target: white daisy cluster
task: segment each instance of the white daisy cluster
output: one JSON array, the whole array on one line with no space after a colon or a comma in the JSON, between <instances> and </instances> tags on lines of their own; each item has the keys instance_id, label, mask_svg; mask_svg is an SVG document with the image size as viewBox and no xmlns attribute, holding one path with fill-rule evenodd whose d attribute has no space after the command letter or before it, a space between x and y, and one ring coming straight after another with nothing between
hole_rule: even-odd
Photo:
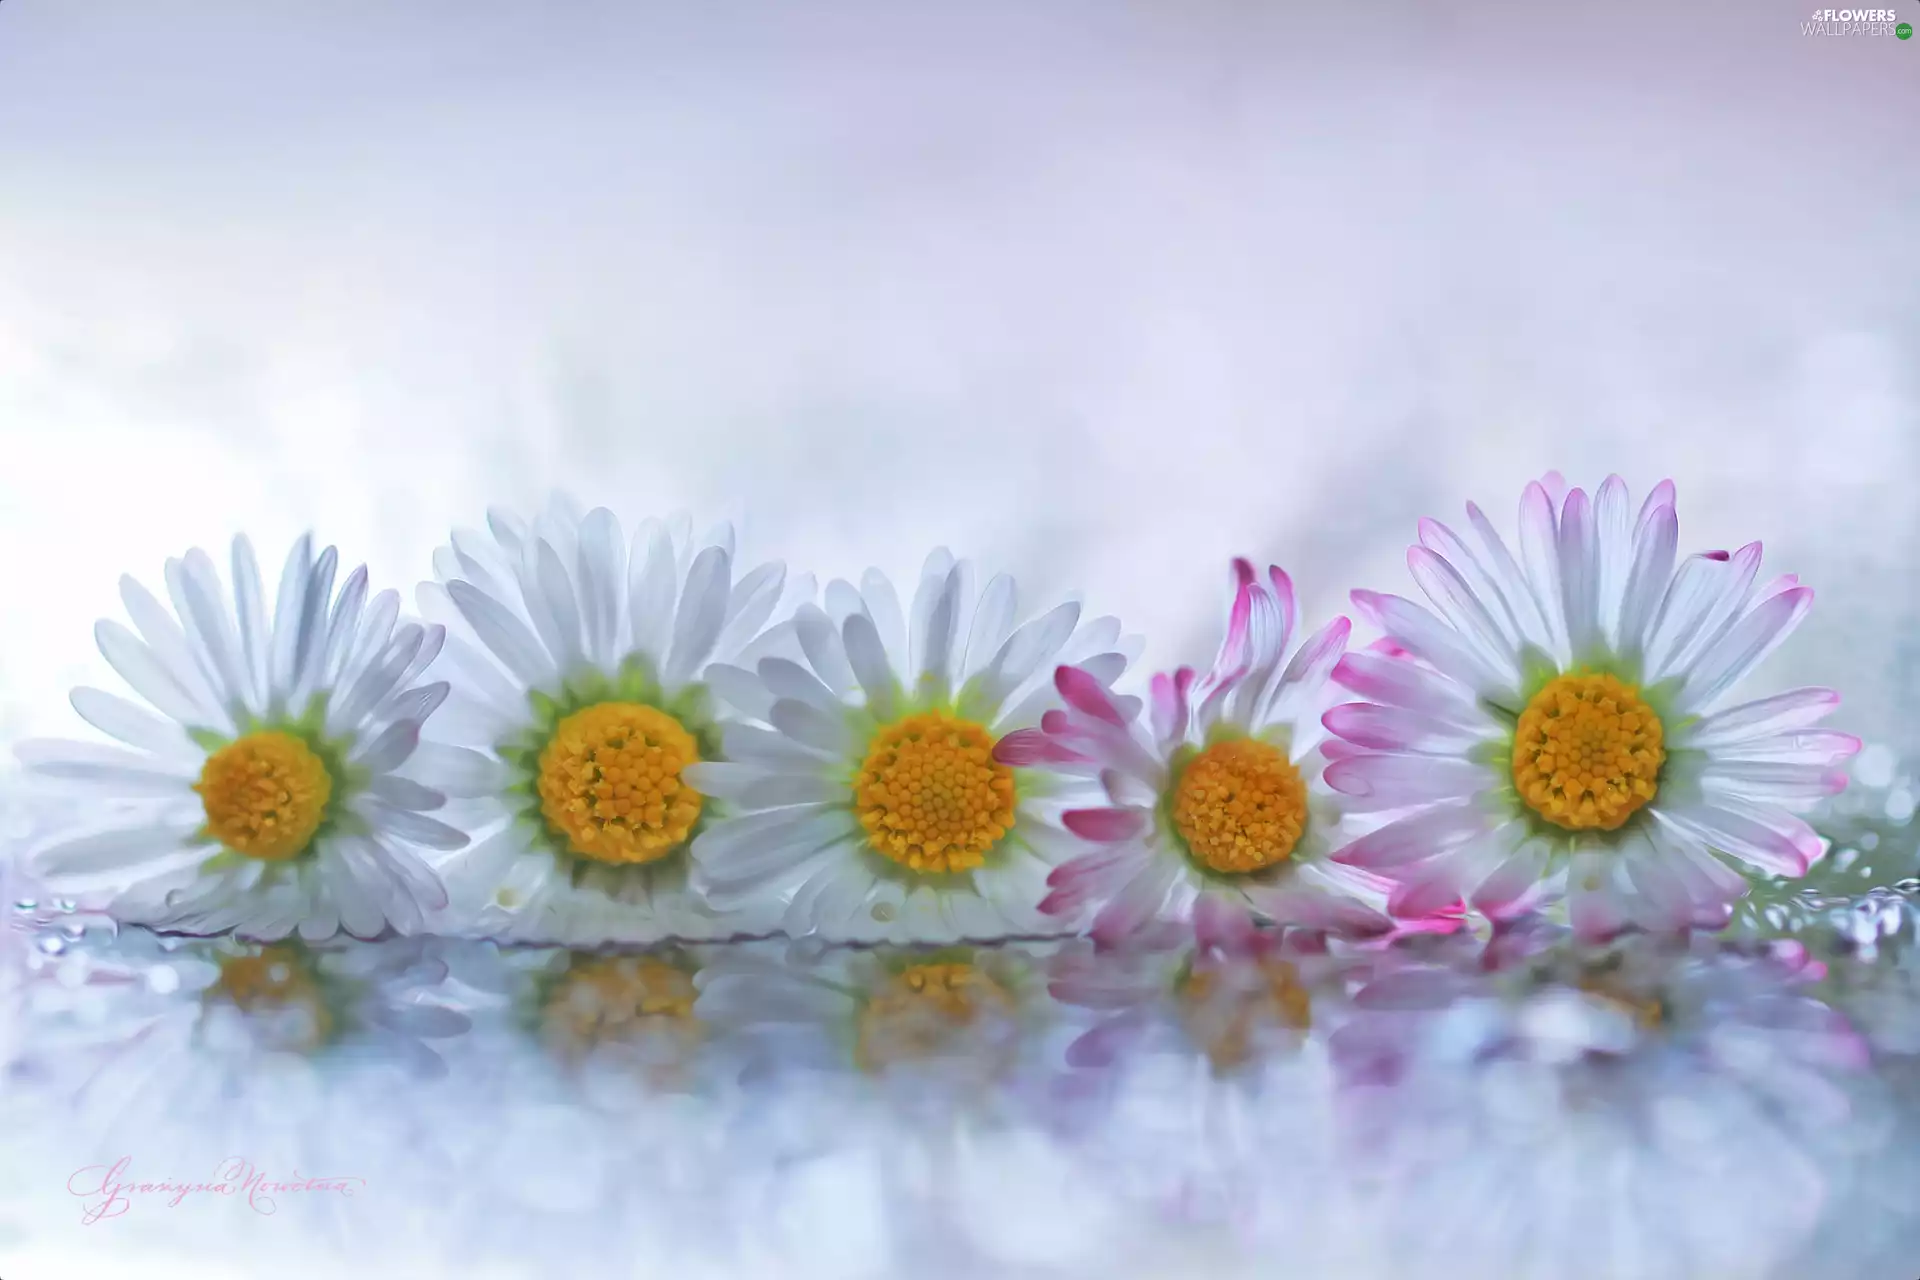
<instances>
[{"instance_id":1,"label":"white daisy cluster","mask_svg":"<svg viewBox=\"0 0 1920 1280\"><path fill-rule=\"evenodd\" d=\"M1730 706L1728 692L1805 613L1812 593L1791 577L1759 582L1759 545L1679 559L1672 485L1658 486L1635 516L1617 477L1589 496L1550 477L1525 492L1518 559L1473 506L1471 542L1428 520L1408 561L1439 615L1394 596L1355 592L1359 612L1385 634L1354 650L1346 617L1304 628L1290 577L1239 560L1225 638L1212 668L1154 675L1140 697L1120 691L1138 644L1073 601L1028 601L1004 574L985 582L943 549L928 557L908 600L878 571L829 584L737 558L732 531L647 519L628 534L613 513L556 500L529 522L498 510L439 550L413 619L360 568L337 581L337 553L297 542L269 599L246 538L236 539L227 583L201 550L166 564L166 603L129 578L120 587L131 625L100 623L100 651L141 700L76 689L74 709L117 744L26 742L17 751L39 780L90 796L85 822L33 843L27 868L52 888L158 930L267 939L438 933L579 946L782 934L856 943L957 943L1081 931L1107 947L1197 933L1204 946L1251 947L1272 925L1320 938L1457 928L1472 910L1497 919L1564 895L1583 934L1718 925L1748 882L1732 862L1798 874L1822 849L1796 812L1841 786L1857 739L1812 728L1838 698L1816 689ZM1331 707L1336 685L1368 701Z\"/></svg>"}]
</instances>

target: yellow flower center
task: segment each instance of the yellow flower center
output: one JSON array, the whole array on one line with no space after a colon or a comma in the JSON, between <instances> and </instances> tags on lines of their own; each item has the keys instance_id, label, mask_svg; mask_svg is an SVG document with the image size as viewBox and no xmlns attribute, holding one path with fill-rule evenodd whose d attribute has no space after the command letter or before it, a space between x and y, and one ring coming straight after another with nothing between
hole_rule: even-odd
<instances>
[{"instance_id":1,"label":"yellow flower center","mask_svg":"<svg viewBox=\"0 0 1920 1280\"><path fill-rule=\"evenodd\" d=\"M1615 980L1604 976L1584 975L1576 982L1577 989L1610 1005L1632 1019L1638 1031L1650 1033L1659 1031L1666 1021L1667 1011L1665 1003L1658 995L1647 995L1627 989Z\"/></svg>"},{"instance_id":2,"label":"yellow flower center","mask_svg":"<svg viewBox=\"0 0 1920 1280\"><path fill-rule=\"evenodd\" d=\"M1295 1032L1310 1029L1312 997L1292 963L1266 958L1256 966L1231 969L1224 975L1211 971L1190 972L1177 989L1181 1021L1189 1036L1203 1048L1214 1068L1227 1071L1243 1065L1253 1057L1254 1035L1262 1026L1279 1026Z\"/></svg>"},{"instance_id":3,"label":"yellow flower center","mask_svg":"<svg viewBox=\"0 0 1920 1280\"><path fill-rule=\"evenodd\" d=\"M1172 822L1194 859L1215 872L1227 874L1257 872L1290 857L1301 837L1307 818L1306 781L1280 748L1255 738L1233 738L1214 743L1198 753L1183 770L1173 795Z\"/></svg>"},{"instance_id":4,"label":"yellow flower center","mask_svg":"<svg viewBox=\"0 0 1920 1280\"><path fill-rule=\"evenodd\" d=\"M1010 993L968 963L949 962L913 965L895 974L865 1001L858 1018L855 1060L861 1070L874 1071L900 1061L929 1059L955 1046L955 1041L989 1015L1007 1016L1013 1007Z\"/></svg>"},{"instance_id":5,"label":"yellow flower center","mask_svg":"<svg viewBox=\"0 0 1920 1280\"><path fill-rule=\"evenodd\" d=\"M323 820L333 789L333 779L320 757L300 738L280 730L250 733L208 755L194 790L201 796L206 819L204 831L228 849L250 857L274 861L290 860L306 850Z\"/></svg>"},{"instance_id":6,"label":"yellow flower center","mask_svg":"<svg viewBox=\"0 0 1920 1280\"><path fill-rule=\"evenodd\" d=\"M565 1058L579 1058L602 1043L628 1043L660 1036L681 1047L690 1048L701 1040L704 1031L692 1012L697 994L691 974L659 958L648 956L609 956L574 963L550 991L540 1014L541 1037L548 1047Z\"/></svg>"},{"instance_id":7,"label":"yellow flower center","mask_svg":"<svg viewBox=\"0 0 1920 1280\"><path fill-rule=\"evenodd\" d=\"M269 946L257 954L230 958L222 963L220 975L202 998L208 1002L228 1004L245 1014L259 1026L271 1026L283 1033L275 1039L278 1048L308 1052L325 1044L332 1035L334 1022L318 983L299 955L287 946Z\"/></svg>"},{"instance_id":8,"label":"yellow flower center","mask_svg":"<svg viewBox=\"0 0 1920 1280\"><path fill-rule=\"evenodd\" d=\"M1537 693L1520 716L1514 740L1513 773L1517 793L1543 819L1567 830L1616 830L1656 795L1658 774L1665 758L1662 723L1632 687L1607 674L1575 674L1558 676Z\"/></svg>"},{"instance_id":9,"label":"yellow flower center","mask_svg":"<svg viewBox=\"0 0 1920 1280\"><path fill-rule=\"evenodd\" d=\"M919 873L959 872L982 866L987 853L1006 835L1014 823L1015 795L1013 771L992 759L993 739L981 725L936 711L911 716L884 727L876 735L854 781L855 807L874 850Z\"/></svg>"},{"instance_id":10,"label":"yellow flower center","mask_svg":"<svg viewBox=\"0 0 1920 1280\"><path fill-rule=\"evenodd\" d=\"M700 815L704 797L681 780L681 769L700 760L696 741L677 719L653 707L638 703L608 702L588 707L563 718L538 759L537 787L543 816L576 855L611 864L643 864L663 858L683 845Z\"/></svg>"}]
</instances>

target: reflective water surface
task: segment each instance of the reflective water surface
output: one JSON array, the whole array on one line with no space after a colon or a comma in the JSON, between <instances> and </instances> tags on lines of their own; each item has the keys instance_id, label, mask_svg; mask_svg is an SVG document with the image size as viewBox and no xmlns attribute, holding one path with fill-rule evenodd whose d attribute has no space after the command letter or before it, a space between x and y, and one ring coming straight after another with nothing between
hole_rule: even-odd
<instances>
[{"instance_id":1,"label":"reflective water surface","mask_svg":"<svg viewBox=\"0 0 1920 1280\"><path fill-rule=\"evenodd\" d=\"M163 1248L239 1274L372 1274L913 1277L1118 1275L1905 1276L1919 1271L1920 966L1914 940L1912 793L1897 776L1857 790L1823 819L1835 846L1805 884L1764 886L1725 937L1576 946L1550 921L1352 949L1271 937L1254 954L1102 953L1080 940L938 950L860 950L772 940L618 953L515 948L438 939L274 945L158 937L22 891L7 909L0 1245L86 1246L131 1264Z\"/></svg>"}]
</instances>

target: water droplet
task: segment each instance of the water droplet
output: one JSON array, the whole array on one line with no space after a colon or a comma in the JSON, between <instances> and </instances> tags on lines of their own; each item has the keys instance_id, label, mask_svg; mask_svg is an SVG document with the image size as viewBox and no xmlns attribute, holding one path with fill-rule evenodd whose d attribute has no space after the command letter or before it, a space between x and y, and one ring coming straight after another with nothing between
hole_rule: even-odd
<instances>
[{"instance_id":1,"label":"water droplet","mask_svg":"<svg viewBox=\"0 0 1920 1280\"><path fill-rule=\"evenodd\" d=\"M178 990L180 983L179 973L170 965L158 965L147 972L146 983L150 990L157 994L168 995Z\"/></svg>"},{"instance_id":2,"label":"water droplet","mask_svg":"<svg viewBox=\"0 0 1920 1280\"><path fill-rule=\"evenodd\" d=\"M13 907L16 912L22 914L31 914L38 905L35 899L27 898L15 900Z\"/></svg>"},{"instance_id":3,"label":"water droplet","mask_svg":"<svg viewBox=\"0 0 1920 1280\"><path fill-rule=\"evenodd\" d=\"M48 955L61 955L66 949L66 941L58 936L46 935L38 939L36 943L37 949Z\"/></svg>"},{"instance_id":4,"label":"water droplet","mask_svg":"<svg viewBox=\"0 0 1920 1280\"><path fill-rule=\"evenodd\" d=\"M59 929L60 934L70 941L79 941L85 936L87 925L83 922L76 921L62 924Z\"/></svg>"},{"instance_id":5,"label":"water droplet","mask_svg":"<svg viewBox=\"0 0 1920 1280\"><path fill-rule=\"evenodd\" d=\"M873 905L870 912L871 917L878 922L890 922L896 917L896 911L892 904L885 902L878 902Z\"/></svg>"},{"instance_id":6,"label":"water droplet","mask_svg":"<svg viewBox=\"0 0 1920 1280\"><path fill-rule=\"evenodd\" d=\"M1886 786L1893 781L1897 762L1894 752L1884 744L1873 744L1862 750L1854 762L1852 771L1857 782L1864 787L1877 789Z\"/></svg>"},{"instance_id":7,"label":"water droplet","mask_svg":"<svg viewBox=\"0 0 1920 1280\"><path fill-rule=\"evenodd\" d=\"M1861 848L1868 851L1876 850L1880 842L1879 833L1870 831L1862 836L1859 841Z\"/></svg>"},{"instance_id":8,"label":"water droplet","mask_svg":"<svg viewBox=\"0 0 1920 1280\"><path fill-rule=\"evenodd\" d=\"M69 898L59 898L54 900L53 906L61 913L73 913L77 908L76 900Z\"/></svg>"}]
</instances>

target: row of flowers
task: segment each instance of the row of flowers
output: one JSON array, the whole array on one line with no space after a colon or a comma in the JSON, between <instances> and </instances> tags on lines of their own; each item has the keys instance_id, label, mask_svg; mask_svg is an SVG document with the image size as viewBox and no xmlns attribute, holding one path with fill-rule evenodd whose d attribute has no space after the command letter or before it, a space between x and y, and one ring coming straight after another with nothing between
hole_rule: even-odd
<instances>
[{"instance_id":1,"label":"row of flowers","mask_svg":"<svg viewBox=\"0 0 1920 1280\"><path fill-rule=\"evenodd\" d=\"M39 780L88 795L84 821L33 842L27 866L47 886L160 930L266 939L435 932L574 946L782 934L856 942L943 942L1083 932L1110 946L1190 934L1209 947L1250 943L1262 922L1351 937L1454 927L1471 912L1496 921L1559 902L1582 937L1721 926L1750 881L1740 868L1796 877L1823 851L1799 813L1842 788L1858 739L1816 727L1839 700L1823 688L1734 703L1735 687L1804 617L1813 594L1791 575L1762 579L1760 544L1681 557L1670 482L1635 507L1618 476L1590 495L1552 475L1524 489L1514 548L1471 503L1464 532L1422 519L1407 564L1432 605L1356 590L1354 610L1379 638L1357 645L1349 618L1304 621L1288 574L1236 560L1226 633L1211 667L1165 672L1124 693L1138 642L1071 601L1033 604L1002 574L980 585L968 563L934 551L906 602L882 573L828 583L736 561L732 532L645 520L628 539L614 514L555 501L529 523L500 510L438 551L415 616L303 537L269 598L248 540L235 539L229 584L200 549L166 564L166 602L129 577L120 586L131 624L100 622L99 649L145 705L90 687L73 692L76 711L118 744L28 741L17 752Z\"/></svg>"}]
</instances>

